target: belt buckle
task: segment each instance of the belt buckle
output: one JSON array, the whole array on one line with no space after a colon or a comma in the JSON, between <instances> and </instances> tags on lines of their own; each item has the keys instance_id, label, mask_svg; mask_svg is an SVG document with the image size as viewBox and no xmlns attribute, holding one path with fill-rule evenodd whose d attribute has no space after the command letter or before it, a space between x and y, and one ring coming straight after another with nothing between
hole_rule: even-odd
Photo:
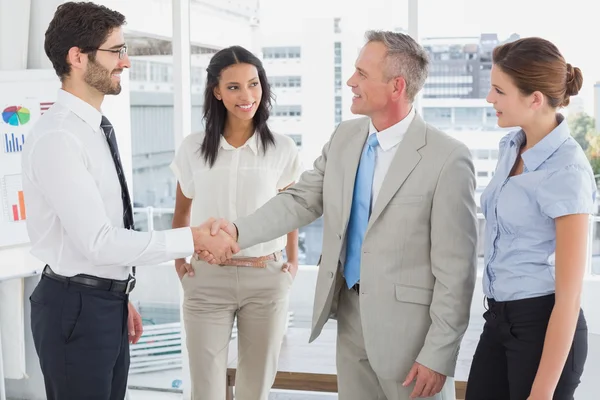
<instances>
[{"instance_id":1,"label":"belt buckle","mask_svg":"<svg viewBox=\"0 0 600 400\"><path fill-rule=\"evenodd\" d=\"M135 287L136 279L135 277L130 277L130 278L127 283L125 291L125 294L129 294L134 288Z\"/></svg>"}]
</instances>

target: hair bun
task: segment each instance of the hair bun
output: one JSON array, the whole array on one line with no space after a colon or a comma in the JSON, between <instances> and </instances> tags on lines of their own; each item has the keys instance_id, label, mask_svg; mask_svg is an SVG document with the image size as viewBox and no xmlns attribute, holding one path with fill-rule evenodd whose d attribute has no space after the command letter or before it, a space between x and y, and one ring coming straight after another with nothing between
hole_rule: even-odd
<instances>
[{"instance_id":1,"label":"hair bun","mask_svg":"<svg viewBox=\"0 0 600 400\"><path fill-rule=\"evenodd\" d=\"M566 64L567 69L566 90L566 96L574 96L578 94L581 89L583 82L583 78L581 70L577 67L574 67L569 63Z\"/></svg>"}]
</instances>

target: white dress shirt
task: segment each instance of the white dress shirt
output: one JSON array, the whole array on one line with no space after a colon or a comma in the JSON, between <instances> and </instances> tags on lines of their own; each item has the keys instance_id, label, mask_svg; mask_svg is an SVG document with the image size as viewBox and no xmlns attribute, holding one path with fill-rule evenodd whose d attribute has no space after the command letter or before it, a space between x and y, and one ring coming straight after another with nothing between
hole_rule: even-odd
<instances>
[{"instance_id":1,"label":"white dress shirt","mask_svg":"<svg viewBox=\"0 0 600 400\"><path fill-rule=\"evenodd\" d=\"M237 148L230 145L225 138L221 136L218 156L212 168L204 161L200 149L205 133L196 133L186 137L178 151L171 167L185 196L192 200L191 221L192 226L200 224L211 217L222 218L232 221L251 214L276 195L281 190L297 180L300 173L301 166L296 144L292 139L284 135L274 133L275 146L269 146L265 154L257 133L250 137L245 144ZM287 244L284 236L243 250L234 257L260 257L282 250Z\"/></svg>"},{"instance_id":2,"label":"white dress shirt","mask_svg":"<svg viewBox=\"0 0 600 400\"><path fill-rule=\"evenodd\" d=\"M371 196L371 210L374 206L386 175L393 160L400 144L415 116L415 110L413 106L405 118L385 130L379 131L376 129L371 121L369 127L369 136L376 133L379 144L376 149L376 155L375 166ZM341 251L340 260L343 266L345 262L347 247L345 240ZM363 148L363 153L368 143L368 139Z\"/></svg>"},{"instance_id":3,"label":"white dress shirt","mask_svg":"<svg viewBox=\"0 0 600 400\"><path fill-rule=\"evenodd\" d=\"M187 228L166 231L140 232L124 229L121 189L105 135L100 127L102 114L89 104L67 92L60 89L57 101L40 119L28 135L22 154L22 179L27 212L27 226L33 255L49 265L57 273L68 277L82 273L106 278L123 280L129 276L131 266L151 265L193 255L194 248L191 230Z\"/></svg>"},{"instance_id":4,"label":"white dress shirt","mask_svg":"<svg viewBox=\"0 0 600 400\"><path fill-rule=\"evenodd\" d=\"M376 134L378 139L379 145L376 149L376 160L375 167L372 190L371 208L373 208L383 183L385 177L402 140L414 118L415 114L414 106L406 117L394 125L382 131L377 131L372 122L370 121L369 134Z\"/></svg>"}]
</instances>

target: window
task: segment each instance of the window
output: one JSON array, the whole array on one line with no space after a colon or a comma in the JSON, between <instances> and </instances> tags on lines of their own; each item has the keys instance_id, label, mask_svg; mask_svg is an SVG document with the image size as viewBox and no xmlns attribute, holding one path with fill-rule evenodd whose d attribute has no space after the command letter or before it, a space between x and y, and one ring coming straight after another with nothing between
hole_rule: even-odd
<instances>
[{"instance_id":1,"label":"window","mask_svg":"<svg viewBox=\"0 0 600 400\"><path fill-rule=\"evenodd\" d=\"M423 118L429 123L435 126L439 126L441 128L451 125L451 108L445 107L423 107Z\"/></svg>"},{"instance_id":2,"label":"window","mask_svg":"<svg viewBox=\"0 0 600 400\"><path fill-rule=\"evenodd\" d=\"M167 83L172 81L172 66L167 64L163 62L150 62L150 79L152 82Z\"/></svg>"},{"instance_id":3,"label":"window","mask_svg":"<svg viewBox=\"0 0 600 400\"><path fill-rule=\"evenodd\" d=\"M493 128L497 127L497 118L495 109L491 108L486 108L485 122L485 126L488 128Z\"/></svg>"},{"instance_id":4,"label":"window","mask_svg":"<svg viewBox=\"0 0 600 400\"><path fill-rule=\"evenodd\" d=\"M277 105L273 107L272 114L277 117L300 117L302 114L302 105Z\"/></svg>"},{"instance_id":5,"label":"window","mask_svg":"<svg viewBox=\"0 0 600 400\"><path fill-rule=\"evenodd\" d=\"M480 127L483 123L483 109L478 107L467 108L465 107L457 107L454 109L455 117L455 125L470 126L475 126Z\"/></svg>"},{"instance_id":6,"label":"window","mask_svg":"<svg viewBox=\"0 0 600 400\"><path fill-rule=\"evenodd\" d=\"M475 150L475 157L480 160L486 160L490 158L490 151L486 149L478 149L480 150Z\"/></svg>"},{"instance_id":7,"label":"window","mask_svg":"<svg viewBox=\"0 0 600 400\"><path fill-rule=\"evenodd\" d=\"M206 77L204 69L199 67L192 67L191 70L191 81L193 85L204 85Z\"/></svg>"},{"instance_id":8,"label":"window","mask_svg":"<svg viewBox=\"0 0 600 400\"><path fill-rule=\"evenodd\" d=\"M334 18L334 33L341 33L340 23L341 19L339 18Z\"/></svg>"},{"instance_id":9,"label":"window","mask_svg":"<svg viewBox=\"0 0 600 400\"><path fill-rule=\"evenodd\" d=\"M301 51L300 47L291 47L288 52L289 58L301 58Z\"/></svg>"},{"instance_id":10,"label":"window","mask_svg":"<svg viewBox=\"0 0 600 400\"><path fill-rule=\"evenodd\" d=\"M263 57L266 59L274 59L287 58L291 59L296 58L301 58L301 51L300 47L296 46L292 46L290 47L267 47L263 48Z\"/></svg>"},{"instance_id":11,"label":"window","mask_svg":"<svg viewBox=\"0 0 600 400\"><path fill-rule=\"evenodd\" d=\"M148 71L148 63L143 60L137 60L133 59L131 63L131 71L130 76L132 81L146 81L148 78L147 69Z\"/></svg>"},{"instance_id":12,"label":"window","mask_svg":"<svg viewBox=\"0 0 600 400\"><path fill-rule=\"evenodd\" d=\"M342 100L340 95L342 87L342 75L341 58L342 46L341 42L335 42L334 45L334 93L335 97L334 122L335 125L339 124L342 120Z\"/></svg>"},{"instance_id":13,"label":"window","mask_svg":"<svg viewBox=\"0 0 600 400\"><path fill-rule=\"evenodd\" d=\"M297 88L301 87L301 76L273 76L268 78L269 82L272 87L279 88L284 88L291 87L289 88L297 87Z\"/></svg>"},{"instance_id":14,"label":"window","mask_svg":"<svg viewBox=\"0 0 600 400\"><path fill-rule=\"evenodd\" d=\"M290 116L298 116L298 117L302 115L302 106L300 105L296 105L294 106L289 106L290 112Z\"/></svg>"},{"instance_id":15,"label":"window","mask_svg":"<svg viewBox=\"0 0 600 400\"><path fill-rule=\"evenodd\" d=\"M293 139L296 144L299 148L302 146L302 135L298 134L288 134L286 135Z\"/></svg>"},{"instance_id":16,"label":"window","mask_svg":"<svg viewBox=\"0 0 600 400\"><path fill-rule=\"evenodd\" d=\"M165 23L164 15L160 13L159 8L147 6L136 9L140 21L156 23L141 24L132 18L127 26L136 34L127 31L123 34L128 45L131 63L131 82L129 87L131 131L131 152L125 156L121 148L122 157L131 157L132 179L130 186L134 208L134 218L136 229L141 231L166 229L171 228L175 195L176 179L168 167L175 155L174 109L173 76L173 50L169 42L158 39L161 35L171 37L170 23ZM175 338L181 331L179 300L179 282L172 269L161 265L138 268L140 278L131 296L131 300L140 312L146 332L155 327L168 326ZM148 350L147 344L131 345L131 363L128 380L130 385L151 387L160 390L171 389L173 380L160 379L175 365L181 365L181 350L175 346L171 347L170 357L175 359L171 361L163 360L165 351ZM192 60L191 66L192 84L203 85L202 67ZM154 371L143 373L146 366L138 355L147 351L146 361L153 365ZM127 14L127 6L114 4L115 9ZM198 98L193 97L192 108L200 106ZM164 7L171 7L172 0L163 0Z\"/></svg>"},{"instance_id":17,"label":"window","mask_svg":"<svg viewBox=\"0 0 600 400\"><path fill-rule=\"evenodd\" d=\"M334 120L336 125L340 123L342 120L342 97L340 96L336 96L335 99L335 113Z\"/></svg>"}]
</instances>

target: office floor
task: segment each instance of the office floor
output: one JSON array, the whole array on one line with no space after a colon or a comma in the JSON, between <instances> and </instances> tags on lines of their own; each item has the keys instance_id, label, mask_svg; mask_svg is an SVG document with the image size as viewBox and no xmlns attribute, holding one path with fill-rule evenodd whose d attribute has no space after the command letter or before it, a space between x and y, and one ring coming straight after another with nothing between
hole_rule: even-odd
<instances>
[{"instance_id":1,"label":"office floor","mask_svg":"<svg viewBox=\"0 0 600 400\"><path fill-rule=\"evenodd\" d=\"M325 394L302 392L274 391L269 395L269 400L332 400L337 399L337 394ZM130 391L130 400L182 400L182 394L174 394L157 392L141 391Z\"/></svg>"}]
</instances>

